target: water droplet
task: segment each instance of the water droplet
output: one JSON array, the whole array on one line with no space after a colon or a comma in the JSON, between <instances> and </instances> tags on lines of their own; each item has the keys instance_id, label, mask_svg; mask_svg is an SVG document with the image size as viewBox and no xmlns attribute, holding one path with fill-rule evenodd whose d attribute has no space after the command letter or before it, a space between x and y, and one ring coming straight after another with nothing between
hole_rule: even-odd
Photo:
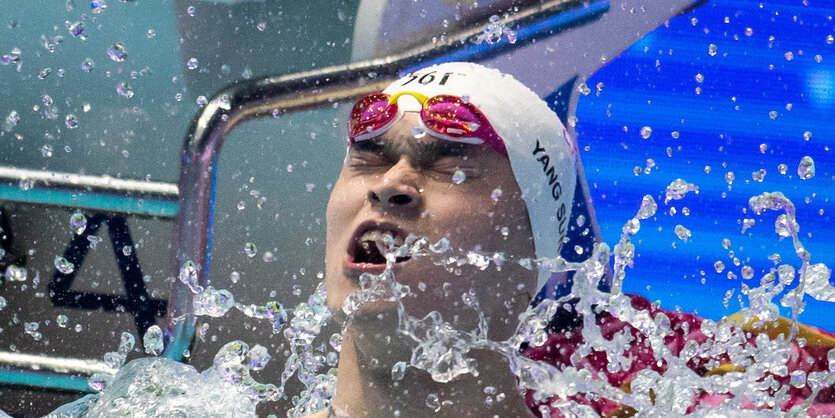
<instances>
[{"instance_id":1,"label":"water droplet","mask_svg":"<svg viewBox=\"0 0 835 418\"><path fill-rule=\"evenodd\" d=\"M770 119L774 120L777 119L778 115L778 112L774 110L770 111L769 110L769 115Z\"/></svg>"},{"instance_id":2,"label":"water droplet","mask_svg":"<svg viewBox=\"0 0 835 418\"><path fill-rule=\"evenodd\" d=\"M186 10L186 11L188 15L193 17L196 13L196 8L193 6L188 6Z\"/></svg>"},{"instance_id":3,"label":"water droplet","mask_svg":"<svg viewBox=\"0 0 835 418\"><path fill-rule=\"evenodd\" d=\"M78 122L75 115L71 114L69 114L65 116L65 126L69 129L73 129L77 128L78 124Z\"/></svg>"},{"instance_id":4,"label":"water droplet","mask_svg":"<svg viewBox=\"0 0 835 418\"><path fill-rule=\"evenodd\" d=\"M725 267L724 263L721 261L716 261L714 264L714 268L717 273L722 273L720 272L724 271Z\"/></svg>"},{"instance_id":5,"label":"water droplet","mask_svg":"<svg viewBox=\"0 0 835 418\"><path fill-rule=\"evenodd\" d=\"M754 277L754 269L751 267L746 265L741 268L740 274L743 279L748 280Z\"/></svg>"},{"instance_id":6,"label":"water droplet","mask_svg":"<svg viewBox=\"0 0 835 418\"><path fill-rule=\"evenodd\" d=\"M240 273L236 271L232 271L230 274L230 281L233 283L237 283L239 282L241 277Z\"/></svg>"},{"instance_id":7,"label":"water droplet","mask_svg":"<svg viewBox=\"0 0 835 418\"><path fill-rule=\"evenodd\" d=\"M805 131L803 134L803 138L805 141L809 141L812 137L812 132L808 131Z\"/></svg>"},{"instance_id":8,"label":"water droplet","mask_svg":"<svg viewBox=\"0 0 835 418\"><path fill-rule=\"evenodd\" d=\"M146 35L148 39L150 39L156 36L155 30L152 29L148 29L147 31L147 35Z\"/></svg>"},{"instance_id":9,"label":"water droplet","mask_svg":"<svg viewBox=\"0 0 835 418\"><path fill-rule=\"evenodd\" d=\"M143 344L145 353L157 356L163 353L164 346L163 339L163 334L161 328L157 325L153 325L147 329L143 337Z\"/></svg>"},{"instance_id":10,"label":"water droplet","mask_svg":"<svg viewBox=\"0 0 835 418\"><path fill-rule=\"evenodd\" d=\"M775 231L779 236L784 237L788 237L792 236L792 233L798 233L800 228L798 223L793 218L789 222L789 217L785 214L780 214L775 221Z\"/></svg>"},{"instance_id":11,"label":"water droplet","mask_svg":"<svg viewBox=\"0 0 835 418\"><path fill-rule=\"evenodd\" d=\"M77 22L70 24L67 21L65 24L67 28L70 35L74 37L78 37L84 41L87 37L83 32L85 27L83 22Z\"/></svg>"},{"instance_id":12,"label":"water droplet","mask_svg":"<svg viewBox=\"0 0 835 418\"><path fill-rule=\"evenodd\" d=\"M803 180L812 179L815 175L815 165L813 159L809 156L804 156L801 160L798 167L797 172L799 177Z\"/></svg>"},{"instance_id":13,"label":"water droplet","mask_svg":"<svg viewBox=\"0 0 835 418\"><path fill-rule=\"evenodd\" d=\"M197 105L201 107L205 106L208 102L208 100L205 96L201 95L197 97L196 101Z\"/></svg>"},{"instance_id":14,"label":"water droplet","mask_svg":"<svg viewBox=\"0 0 835 418\"><path fill-rule=\"evenodd\" d=\"M131 255L133 251L133 247L129 245L124 245L121 250L123 255L128 256L130 256Z\"/></svg>"},{"instance_id":15,"label":"water droplet","mask_svg":"<svg viewBox=\"0 0 835 418\"><path fill-rule=\"evenodd\" d=\"M419 126L413 126L410 131L411 135L415 138L421 138L425 137L426 133L426 131L423 127Z\"/></svg>"},{"instance_id":16,"label":"water droplet","mask_svg":"<svg viewBox=\"0 0 835 418\"><path fill-rule=\"evenodd\" d=\"M598 93L602 92L605 86L603 82L598 82L596 85L596 89Z\"/></svg>"},{"instance_id":17,"label":"water droplet","mask_svg":"<svg viewBox=\"0 0 835 418\"><path fill-rule=\"evenodd\" d=\"M752 27L746 27L745 30L745 35L750 37L751 36L752 36L754 32Z\"/></svg>"},{"instance_id":18,"label":"water droplet","mask_svg":"<svg viewBox=\"0 0 835 418\"><path fill-rule=\"evenodd\" d=\"M448 238L444 237L433 244L430 244L429 247L430 251L437 253L446 253L449 249L449 242Z\"/></svg>"},{"instance_id":19,"label":"water droplet","mask_svg":"<svg viewBox=\"0 0 835 418\"><path fill-rule=\"evenodd\" d=\"M133 97L134 95L134 91L133 91L131 86L126 82L120 82L117 86L116 88L117 94L124 97L129 99Z\"/></svg>"},{"instance_id":20,"label":"water droplet","mask_svg":"<svg viewBox=\"0 0 835 418\"><path fill-rule=\"evenodd\" d=\"M402 380L405 374L406 366L407 368L406 362L401 361L396 363L392 366L391 373L391 377L393 381L397 381Z\"/></svg>"},{"instance_id":21,"label":"water droplet","mask_svg":"<svg viewBox=\"0 0 835 418\"><path fill-rule=\"evenodd\" d=\"M466 175L463 171L457 170L453 174L452 178L452 182L455 184L460 184L465 181L467 176Z\"/></svg>"},{"instance_id":22,"label":"water droplet","mask_svg":"<svg viewBox=\"0 0 835 418\"><path fill-rule=\"evenodd\" d=\"M574 250L576 254L581 255L583 254L584 250L582 246L580 245L575 245Z\"/></svg>"},{"instance_id":23,"label":"water droplet","mask_svg":"<svg viewBox=\"0 0 835 418\"><path fill-rule=\"evenodd\" d=\"M22 282L27 280L28 273L25 267L19 267L13 264L7 267L5 271L4 275L7 280L12 281Z\"/></svg>"},{"instance_id":24,"label":"water droplet","mask_svg":"<svg viewBox=\"0 0 835 418\"><path fill-rule=\"evenodd\" d=\"M507 237L509 233L509 228L506 226L500 228L500 232L502 236Z\"/></svg>"},{"instance_id":25,"label":"water droplet","mask_svg":"<svg viewBox=\"0 0 835 418\"><path fill-rule=\"evenodd\" d=\"M74 271L75 265L63 257L57 255L54 260L54 265L58 271L64 274L70 274Z\"/></svg>"},{"instance_id":26,"label":"water droplet","mask_svg":"<svg viewBox=\"0 0 835 418\"><path fill-rule=\"evenodd\" d=\"M217 290L211 286L207 286L203 291L194 295L193 300L193 306L195 315L204 315L214 317L221 317L227 313L235 304L234 297L228 290L224 289Z\"/></svg>"},{"instance_id":27,"label":"water droplet","mask_svg":"<svg viewBox=\"0 0 835 418\"><path fill-rule=\"evenodd\" d=\"M107 53L111 60L115 62L119 62L119 63L123 62L127 59L128 55L126 48L120 43L114 43L109 49L108 47Z\"/></svg>"},{"instance_id":28,"label":"water droplet","mask_svg":"<svg viewBox=\"0 0 835 418\"><path fill-rule=\"evenodd\" d=\"M640 129L640 134L643 139L649 139L652 134L652 128L648 126L645 126Z\"/></svg>"},{"instance_id":29,"label":"water droplet","mask_svg":"<svg viewBox=\"0 0 835 418\"><path fill-rule=\"evenodd\" d=\"M56 318L56 323L59 327L64 328L66 328L69 320L67 316L62 314L59 314Z\"/></svg>"},{"instance_id":30,"label":"water droplet","mask_svg":"<svg viewBox=\"0 0 835 418\"><path fill-rule=\"evenodd\" d=\"M492 200L496 201L500 200L499 199L503 194L503 193L502 189L497 188L492 191L491 196Z\"/></svg>"},{"instance_id":31,"label":"water droplet","mask_svg":"<svg viewBox=\"0 0 835 418\"><path fill-rule=\"evenodd\" d=\"M437 395L433 393L432 393L427 396L427 397L425 401L426 406L433 410L433 411L438 412L441 408L441 404Z\"/></svg>"},{"instance_id":32,"label":"water droplet","mask_svg":"<svg viewBox=\"0 0 835 418\"><path fill-rule=\"evenodd\" d=\"M634 235L638 233L640 229L640 221L636 218L632 218L623 225L622 230L623 234L630 235Z\"/></svg>"},{"instance_id":33,"label":"water droplet","mask_svg":"<svg viewBox=\"0 0 835 418\"><path fill-rule=\"evenodd\" d=\"M256 26L259 31L263 32L266 30L267 24L266 22L261 22L256 25Z\"/></svg>"},{"instance_id":34,"label":"water droplet","mask_svg":"<svg viewBox=\"0 0 835 418\"><path fill-rule=\"evenodd\" d=\"M196 58L192 57L187 62L187 67L189 70L193 70L197 68L198 66L198 61Z\"/></svg>"},{"instance_id":35,"label":"water droplet","mask_svg":"<svg viewBox=\"0 0 835 418\"><path fill-rule=\"evenodd\" d=\"M53 148L49 145L43 145L41 149L41 153L43 157L48 158L52 156L53 154Z\"/></svg>"},{"instance_id":36,"label":"water droplet","mask_svg":"<svg viewBox=\"0 0 835 418\"><path fill-rule=\"evenodd\" d=\"M684 241L687 241L692 235L691 231L682 225L678 224L680 225L676 225L674 231L676 236L680 239Z\"/></svg>"},{"instance_id":37,"label":"water droplet","mask_svg":"<svg viewBox=\"0 0 835 418\"><path fill-rule=\"evenodd\" d=\"M6 122L6 130L9 131L19 123L21 119L19 114L17 111L13 110L7 115L5 122Z\"/></svg>"},{"instance_id":38,"label":"water droplet","mask_svg":"<svg viewBox=\"0 0 835 418\"><path fill-rule=\"evenodd\" d=\"M642 199L640 207L636 215L638 219L647 219L655 215L657 208L657 204L654 199L651 195L645 195Z\"/></svg>"},{"instance_id":39,"label":"water droplet","mask_svg":"<svg viewBox=\"0 0 835 418\"><path fill-rule=\"evenodd\" d=\"M694 78L698 83L702 83L704 81L704 77L701 73L697 73Z\"/></svg>"},{"instance_id":40,"label":"water droplet","mask_svg":"<svg viewBox=\"0 0 835 418\"><path fill-rule=\"evenodd\" d=\"M789 51L785 53L784 56L787 61L791 61L794 59L794 55L793 52Z\"/></svg>"},{"instance_id":41,"label":"water droplet","mask_svg":"<svg viewBox=\"0 0 835 418\"><path fill-rule=\"evenodd\" d=\"M94 69L95 65L95 63L92 59L88 58L86 58L82 61L81 65L81 69L86 72L90 72Z\"/></svg>"},{"instance_id":42,"label":"water droplet","mask_svg":"<svg viewBox=\"0 0 835 418\"><path fill-rule=\"evenodd\" d=\"M759 148L760 152L764 154L767 150L768 149L768 145L764 143L761 143L759 146Z\"/></svg>"},{"instance_id":43,"label":"water droplet","mask_svg":"<svg viewBox=\"0 0 835 418\"><path fill-rule=\"evenodd\" d=\"M788 170L788 166L785 164L779 164L778 166L778 170L781 175L785 175L786 174Z\"/></svg>"},{"instance_id":44,"label":"water droplet","mask_svg":"<svg viewBox=\"0 0 835 418\"><path fill-rule=\"evenodd\" d=\"M47 67L40 71L40 72L37 77L42 80L44 79L51 74L52 70L51 68Z\"/></svg>"},{"instance_id":45,"label":"water droplet","mask_svg":"<svg viewBox=\"0 0 835 418\"><path fill-rule=\"evenodd\" d=\"M86 228L87 224L87 220L85 216L80 212L75 212L70 218L70 227L74 229L75 233L79 235L83 233Z\"/></svg>"},{"instance_id":46,"label":"water droplet","mask_svg":"<svg viewBox=\"0 0 835 418\"><path fill-rule=\"evenodd\" d=\"M250 369L256 371L263 370L268 363L272 357L269 353L267 348L258 344L251 348L248 354Z\"/></svg>"},{"instance_id":47,"label":"water droplet","mask_svg":"<svg viewBox=\"0 0 835 418\"><path fill-rule=\"evenodd\" d=\"M717 45L713 44L710 44L708 50L708 54L711 56L715 56L717 53L718 49Z\"/></svg>"},{"instance_id":48,"label":"water droplet","mask_svg":"<svg viewBox=\"0 0 835 418\"><path fill-rule=\"evenodd\" d=\"M591 94L591 90L590 89L586 84L587 83L580 83L578 87L579 92L584 95L587 96Z\"/></svg>"},{"instance_id":49,"label":"water droplet","mask_svg":"<svg viewBox=\"0 0 835 418\"><path fill-rule=\"evenodd\" d=\"M730 171L728 171L725 175L725 181L730 185L734 182L735 178L735 176L734 172Z\"/></svg>"},{"instance_id":50,"label":"water droplet","mask_svg":"<svg viewBox=\"0 0 835 418\"><path fill-rule=\"evenodd\" d=\"M101 12L107 7L105 1L106 0L92 0L91 3L91 7L93 14L97 14Z\"/></svg>"},{"instance_id":51,"label":"water droplet","mask_svg":"<svg viewBox=\"0 0 835 418\"><path fill-rule=\"evenodd\" d=\"M755 181L759 182L763 182L766 175L766 170L764 169L759 169L759 170L752 172L752 179Z\"/></svg>"},{"instance_id":52,"label":"water droplet","mask_svg":"<svg viewBox=\"0 0 835 418\"><path fill-rule=\"evenodd\" d=\"M250 242L246 242L244 246L244 251L246 255L250 258L254 257L257 253L257 249L256 245Z\"/></svg>"}]
</instances>

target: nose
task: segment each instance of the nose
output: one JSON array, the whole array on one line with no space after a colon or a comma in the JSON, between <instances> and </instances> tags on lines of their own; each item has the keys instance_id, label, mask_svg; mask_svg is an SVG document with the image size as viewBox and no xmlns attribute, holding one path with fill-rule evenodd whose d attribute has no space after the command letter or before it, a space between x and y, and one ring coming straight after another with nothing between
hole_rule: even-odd
<instances>
[{"instance_id":1,"label":"nose","mask_svg":"<svg viewBox=\"0 0 835 418\"><path fill-rule=\"evenodd\" d=\"M413 167L405 159L401 159L397 164L392 167L374 184L368 189L368 199L372 205L386 211L398 211L405 212L414 211L420 208L423 204L423 200L418 183L419 175Z\"/></svg>"}]
</instances>

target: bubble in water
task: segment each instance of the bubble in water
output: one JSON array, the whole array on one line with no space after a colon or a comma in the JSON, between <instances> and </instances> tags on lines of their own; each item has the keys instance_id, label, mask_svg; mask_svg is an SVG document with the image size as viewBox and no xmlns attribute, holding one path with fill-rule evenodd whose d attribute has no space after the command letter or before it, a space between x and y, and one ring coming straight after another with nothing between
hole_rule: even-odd
<instances>
[{"instance_id":1,"label":"bubble in water","mask_svg":"<svg viewBox=\"0 0 835 418\"><path fill-rule=\"evenodd\" d=\"M193 17L194 16L196 12L196 8L193 6L188 6L186 10L186 11L188 15Z\"/></svg>"},{"instance_id":2,"label":"bubble in water","mask_svg":"<svg viewBox=\"0 0 835 418\"><path fill-rule=\"evenodd\" d=\"M709 55L711 56L715 56L717 53L718 49L717 45L713 44L710 44L708 50Z\"/></svg>"},{"instance_id":3,"label":"bubble in water","mask_svg":"<svg viewBox=\"0 0 835 418\"><path fill-rule=\"evenodd\" d=\"M201 107L205 106L208 102L208 100L205 96L201 95L197 97L196 101L197 105Z\"/></svg>"},{"instance_id":4,"label":"bubble in water","mask_svg":"<svg viewBox=\"0 0 835 418\"><path fill-rule=\"evenodd\" d=\"M813 159L809 156L803 156L799 164L797 171L798 175L802 180L806 180L811 178L815 176L815 167Z\"/></svg>"},{"instance_id":5,"label":"bubble in water","mask_svg":"<svg viewBox=\"0 0 835 418\"><path fill-rule=\"evenodd\" d=\"M68 324L69 320L67 316L62 314L59 314L56 318L56 323L59 327L64 328L66 328Z\"/></svg>"},{"instance_id":6,"label":"bubble in water","mask_svg":"<svg viewBox=\"0 0 835 418\"><path fill-rule=\"evenodd\" d=\"M19 282L26 281L28 277L28 273L25 267L20 267L13 264L7 267L4 274L6 280Z\"/></svg>"},{"instance_id":7,"label":"bubble in water","mask_svg":"<svg viewBox=\"0 0 835 418\"><path fill-rule=\"evenodd\" d=\"M466 180L466 173L460 170L456 170L453 175L452 178L452 182L455 184L460 184Z\"/></svg>"},{"instance_id":8,"label":"bubble in water","mask_svg":"<svg viewBox=\"0 0 835 418\"><path fill-rule=\"evenodd\" d=\"M405 361L401 361L396 363L392 366L391 373L391 377L393 381L398 381L403 379L407 365Z\"/></svg>"},{"instance_id":9,"label":"bubble in water","mask_svg":"<svg viewBox=\"0 0 835 418\"><path fill-rule=\"evenodd\" d=\"M187 62L187 67L189 70L193 70L197 68L198 66L198 61L196 58L192 57Z\"/></svg>"},{"instance_id":10,"label":"bubble in water","mask_svg":"<svg viewBox=\"0 0 835 418\"><path fill-rule=\"evenodd\" d=\"M803 134L803 138L805 141L809 141L812 137L812 132L810 131L805 131Z\"/></svg>"},{"instance_id":11,"label":"bubble in water","mask_svg":"<svg viewBox=\"0 0 835 418\"><path fill-rule=\"evenodd\" d=\"M716 261L714 264L714 268L717 273L722 273L720 272L724 271L725 267L724 263L721 261Z\"/></svg>"},{"instance_id":12,"label":"bubble in water","mask_svg":"<svg viewBox=\"0 0 835 418\"><path fill-rule=\"evenodd\" d=\"M161 328L157 325L153 325L147 329L143 337L143 344L145 353L157 356L163 353L164 346L163 341L163 334Z\"/></svg>"},{"instance_id":13,"label":"bubble in water","mask_svg":"<svg viewBox=\"0 0 835 418\"><path fill-rule=\"evenodd\" d=\"M74 270L75 267L74 264L63 257L57 255L54 260L54 265L58 271L64 274L71 274Z\"/></svg>"},{"instance_id":14,"label":"bubble in water","mask_svg":"<svg viewBox=\"0 0 835 418\"><path fill-rule=\"evenodd\" d=\"M691 231L682 225L678 224L680 225L676 225L674 231L676 236L680 239L684 241L687 241L692 235Z\"/></svg>"},{"instance_id":15,"label":"bubble in water","mask_svg":"<svg viewBox=\"0 0 835 418\"><path fill-rule=\"evenodd\" d=\"M73 129L77 128L78 124L78 122L76 116L72 114L69 114L65 116L65 126L69 129Z\"/></svg>"},{"instance_id":16,"label":"bubble in water","mask_svg":"<svg viewBox=\"0 0 835 418\"><path fill-rule=\"evenodd\" d=\"M236 271L232 271L230 274L230 281L233 283L237 283L240 281L240 277L241 277L240 273Z\"/></svg>"},{"instance_id":17,"label":"bubble in water","mask_svg":"<svg viewBox=\"0 0 835 418\"><path fill-rule=\"evenodd\" d=\"M767 151L768 147L768 145L764 143L762 143L759 145L759 149L761 153L765 153Z\"/></svg>"},{"instance_id":18,"label":"bubble in water","mask_svg":"<svg viewBox=\"0 0 835 418\"><path fill-rule=\"evenodd\" d=\"M75 212L70 218L70 227L74 229L75 233L79 235L85 231L87 224L87 220L85 216L80 212Z\"/></svg>"},{"instance_id":19,"label":"bubble in water","mask_svg":"<svg viewBox=\"0 0 835 418\"><path fill-rule=\"evenodd\" d=\"M128 55L126 48L120 43L114 43L109 49L108 47L107 53L111 60L115 62L119 62L119 63L123 62L127 59Z\"/></svg>"},{"instance_id":20,"label":"bubble in water","mask_svg":"<svg viewBox=\"0 0 835 418\"><path fill-rule=\"evenodd\" d=\"M437 395L433 393L432 393L427 396L427 397L425 401L426 406L433 410L433 411L438 412L441 408L441 404Z\"/></svg>"},{"instance_id":21,"label":"bubble in water","mask_svg":"<svg viewBox=\"0 0 835 418\"><path fill-rule=\"evenodd\" d=\"M248 242L244 244L244 251L246 255L250 258L254 257L257 253L257 249L256 245L250 242Z\"/></svg>"},{"instance_id":22,"label":"bubble in water","mask_svg":"<svg viewBox=\"0 0 835 418\"><path fill-rule=\"evenodd\" d=\"M500 200L499 199L503 194L503 193L502 189L498 188L492 191L491 196L492 200L496 201Z\"/></svg>"},{"instance_id":23,"label":"bubble in water","mask_svg":"<svg viewBox=\"0 0 835 418\"><path fill-rule=\"evenodd\" d=\"M122 254L126 256L130 256L131 255L133 251L133 247L129 245L124 245L121 250Z\"/></svg>"},{"instance_id":24,"label":"bubble in water","mask_svg":"<svg viewBox=\"0 0 835 418\"><path fill-rule=\"evenodd\" d=\"M640 208L638 211L636 216L640 219L647 219L655 215L657 210L657 204L654 199L651 195L645 195L642 199Z\"/></svg>"}]
</instances>

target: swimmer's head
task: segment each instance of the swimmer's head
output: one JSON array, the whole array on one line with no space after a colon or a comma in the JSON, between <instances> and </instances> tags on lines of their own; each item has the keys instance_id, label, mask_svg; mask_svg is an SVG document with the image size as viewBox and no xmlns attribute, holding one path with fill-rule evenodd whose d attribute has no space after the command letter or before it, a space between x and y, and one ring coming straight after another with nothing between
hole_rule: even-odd
<instances>
[{"instance_id":1,"label":"swimmer's head","mask_svg":"<svg viewBox=\"0 0 835 418\"><path fill-rule=\"evenodd\" d=\"M328 301L332 309L338 309L347 294L359 288L357 278L363 271L378 272L384 263L377 255L363 252L362 238L373 238L375 233L392 232L397 238L409 233L435 240L447 237L454 248L499 252L520 257L556 257L567 229L576 180L575 167L576 149L559 119L537 95L509 75L472 63L449 63L423 69L399 79L382 92L362 97L352 109L349 133L351 143L342 172L332 192L327 215L327 271ZM550 276L550 272L535 273L515 270L515 263L506 264L503 271L456 268L451 272L422 258L395 264L397 280L419 294L422 281L430 292L452 293L452 302L459 302L461 293L473 288L491 298L510 299L522 289L528 295L536 294Z\"/></svg>"}]
</instances>

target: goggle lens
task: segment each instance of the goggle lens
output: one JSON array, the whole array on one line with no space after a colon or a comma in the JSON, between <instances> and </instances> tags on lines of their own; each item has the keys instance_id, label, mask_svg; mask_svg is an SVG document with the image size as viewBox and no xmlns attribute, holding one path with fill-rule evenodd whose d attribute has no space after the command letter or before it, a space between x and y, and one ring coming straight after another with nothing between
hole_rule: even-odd
<instances>
[{"instance_id":1,"label":"goggle lens","mask_svg":"<svg viewBox=\"0 0 835 418\"><path fill-rule=\"evenodd\" d=\"M349 121L349 136L353 139L371 134L383 128L394 119L397 113L397 103L390 104L388 95L381 93L374 93L365 96L358 101L352 108Z\"/></svg>"}]
</instances>

